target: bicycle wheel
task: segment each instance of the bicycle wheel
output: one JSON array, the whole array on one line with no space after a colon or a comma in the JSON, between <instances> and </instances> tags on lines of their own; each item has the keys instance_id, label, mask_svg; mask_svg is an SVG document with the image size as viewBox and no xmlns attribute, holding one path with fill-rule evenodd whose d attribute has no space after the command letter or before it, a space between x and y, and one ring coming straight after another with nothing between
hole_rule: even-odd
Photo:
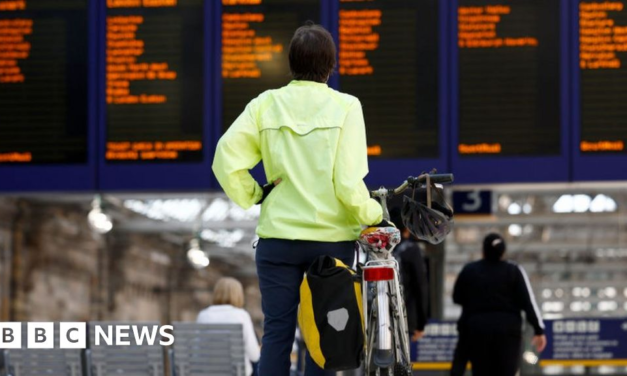
<instances>
[{"instance_id":1,"label":"bicycle wheel","mask_svg":"<svg viewBox=\"0 0 627 376\"><path fill-rule=\"evenodd\" d=\"M379 331L379 326L380 326L378 314L379 313L378 306L380 303L377 298L376 290L373 290L374 294L370 306L368 318L367 349L365 361L370 365L366 368L367 376L395 376L395 361L386 367L382 367L375 364L375 356L380 332ZM392 320L389 321L389 330L392 335L392 353L395 354L396 343L395 330L396 325L394 325ZM383 303L387 305L389 310L387 316L392 319L394 312L393 306L387 298ZM390 286L386 285L386 289L389 296Z\"/></svg>"},{"instance_id":2,"label":"bicycle wheel","mask_svg":"<svg viewBox=\"0 0 627 376\"><path fill-rule=\"evenodd\" d=\"M409 376L413 375L409 350L410 346L409 341L409 334L407 324L407 316L403 296L402 286L396 284L391 287L392 296L390 300L390 306L393 312L392 315L393 319L392 319L395 354L394 376ZM398 291L394 290L398 287Z\"/></svg>"}]
</instances>

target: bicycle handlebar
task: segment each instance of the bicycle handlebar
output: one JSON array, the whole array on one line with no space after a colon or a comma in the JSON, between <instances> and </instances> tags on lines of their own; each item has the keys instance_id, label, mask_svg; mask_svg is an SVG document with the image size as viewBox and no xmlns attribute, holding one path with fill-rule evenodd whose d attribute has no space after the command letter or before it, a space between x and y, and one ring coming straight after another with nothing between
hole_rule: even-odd
<instances>
[{"instance_id":1,"label":"bicycle handlebar","mask_svg":"<svg viewBox=\"0 0 627 376\"><path fill-rule=\"evenodd\" d=\"M414 177L410 177L406 180L410 183L408 184L417 183L423 183L427 180L427 175L430 177L431 182L435 183L446 184L452 183L454 180L454 175L449 173L449 174L423 174L416 178Z\"/></svg>"},{"instance_id":2,"label":"bicycle handlebar","mask_svg":"<svg viewBox=\"0 0 627 376\"><path fill-rule=\"evenodd\" d=\"M451 184L454 180L454 174L428 174L426 173L416 177L409 176L399 187L386 189L383 187L377 190L371 192L371 195L381 197L382 194L387 195L391 194L396 195L400 194L405 191L408 187L413 186L419 184L426 183L428 176L432 183L447 184ZM380 190L385 190L385 194Z\"/></svg>"},{"instance_id":3,"label":"bicycle handlebar","mask_svg":"<svg viewBox=\"0 0 627 376\"><path fill-rule=\"evenodd\" d=\"M417 177L408 177L406 181L400 186L392 190L391 191L396 195L401 193L411 186L427 182L427 177L429 177L430 181L434 183L447 184L453 182L454 178L453 174L423 174Z\"/></svg>"}]
</instances>

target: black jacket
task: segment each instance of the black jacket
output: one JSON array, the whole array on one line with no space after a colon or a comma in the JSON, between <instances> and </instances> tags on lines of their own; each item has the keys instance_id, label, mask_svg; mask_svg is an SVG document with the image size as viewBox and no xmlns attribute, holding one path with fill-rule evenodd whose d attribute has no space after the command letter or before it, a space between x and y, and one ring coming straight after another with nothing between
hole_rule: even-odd
<instances>
[{"instance_id":1,"label":"black jacket","mask_svg":"<svg viewBox=\"0 0 627 376\"><path fill-rule=\"evenodd\" d=\"M405 239L397 247L395 251L395 256L399 262L401 274L401 280L403 287L405 301L407 309L408 327L410 333L417 330L423 331L427 322L428 290L427 276L424 257L419 244L415 241Z\"/></svg>"},{"instance_id":2,"label":"black jacket","mask_svg":"<svg viewBox=\"0 0 627 376\"><path fill-rule=\"evenodd\" d=\"M481 260L465 265L454 286L453 301L457 304L461 305L463 309L459 324L460 331L464 330L465 326L473 322L500 328L506 331L515 331L520 332L522 323L521 311L525 312L527 320L533 327L536 335L544 334L544 325L527 276L523 268L513 263L505 261L494 262L485 260Z\"/></svg>"}]
</instances>

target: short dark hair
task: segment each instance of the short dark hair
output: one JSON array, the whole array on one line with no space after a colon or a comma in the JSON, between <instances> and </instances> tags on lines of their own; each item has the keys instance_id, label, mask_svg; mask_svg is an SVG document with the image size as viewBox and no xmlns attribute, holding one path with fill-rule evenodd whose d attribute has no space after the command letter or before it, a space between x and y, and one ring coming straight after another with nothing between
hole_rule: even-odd
<instances>
[{"instance_id":1,"label":"short dark hair","mask_svg":"<svg viewBox=\"0 0 627 376\"><path fill-rule=\"evenodd\" d=\"M331 35L325 28L308 21L306 25L297 29L291 41L289 49L289 61L291 73L294 79L312 81L323 83L327 80L334 68L336 63L336 48L335 43Z\"/></svg>"},{"instance_id":2,"label":"short dark hair","mask_svg":"<svg viewBox=\"0 0 627 376\"><path fill-rule=\"evenodd\" d=\"M500 261L506 250L506 244L504 239L498 234L494 233L490 233L484 238L483 245L483 253L484 259L491 261Z\"/></svg>"}]
</instances>

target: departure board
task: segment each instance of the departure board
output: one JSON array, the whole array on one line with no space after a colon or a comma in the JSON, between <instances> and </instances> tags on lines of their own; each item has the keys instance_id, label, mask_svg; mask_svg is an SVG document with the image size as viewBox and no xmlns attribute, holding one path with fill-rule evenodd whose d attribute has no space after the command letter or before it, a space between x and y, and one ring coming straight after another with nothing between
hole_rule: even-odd
<instances>
[{"instance_id":1,"label":"departure board","mask_svg":"<svg viewBox=\"0 0 627 376\"><path fill-rule=\"evenodd\" d=\"M579 1L579 55L580 77L581 133L579 148L582 153L591 154L602 154L626 153L627 133L627 66L627 17L626 0L618 1Z\"/></svg>"},{"instance_id":2,"label":"departure board","mask_svg":"<svg viewBox=\"0 0 627 376\"><path fill-rule=\"evenodd\" d=\"M106 114L106 151L105 156L107 163L127 163L200 162L203 158L203 73L204 55L203 0L106 0L106 82L105 86Z\"/></svg>"},{"instance_id":3,"label":"departure board","mask_svg":"<svg viewBox=\"0 0 627 376\"><path fill-rule=\"evenodd\" d=\"M439 52L438 0L340 0L339 15L339 59L340 89L359 98L362 103L368 136L368 153L371 157L392 158L439 158L438 76Z\"/></svg>"},{"instance_id":4,"label":"departure board","mask_svg":"<svg viewBox=\"0 0 627 376\"><path fill-rule=\"evenodd\" d=\"M227 129L240 114L251 100L268 89L276 89L288 84L291 80L288 57L289 44L296 29L309 21L320 23L321 5L319 0L222 0L222 71L222 118L223 130Z\"/></svg>"},{"instance_id":5,"label":"departure board","mask_svg":"<svg viewBox=\"0 0 627 376\"><path fill-rule=\"evenodd\" d=\"M0 0L0 164L47 164L70 165L87 163L88 111L88 7L87 0Z\"/></svg>"},{"instance_id":6,"label":"departure board","mask_svg":"<svg viewBox=\"0 0 627 376\"><path fill-rule=\"evenodd\" d=\"M457 153L462 157L482 155L499 156L561 156L560 75L560 0L459 0L458 17L459 120Z\"/></svg>"}]
</instances>

